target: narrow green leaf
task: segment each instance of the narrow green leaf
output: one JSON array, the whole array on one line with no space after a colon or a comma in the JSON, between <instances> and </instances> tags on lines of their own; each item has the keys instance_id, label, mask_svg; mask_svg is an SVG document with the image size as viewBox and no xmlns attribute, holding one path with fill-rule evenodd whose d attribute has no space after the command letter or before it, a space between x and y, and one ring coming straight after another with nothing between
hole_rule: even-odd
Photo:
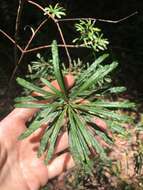
<instances>
[{"instance_id":1,"label":"narrow green leaf","mask_svg":"<svg viewBox=\"0 0 143 190\"><path fill-rule=\"evenodd\" d=\"M54 40L52 44L52 53L53 63L54 73L57 81L61 89L66 96L66 90L64 81L62 72L60 67L59 58L57 44L58 43Z\"/></svg>"},{"instance_id":2,"label":"narrow green leaf","mask_svg":"<svg viewBox=\"0 0 143 190\"><path fill-rule=\"evenodd\" d=\"M76 121L75 121L71 112L71 108L69 108L69 114L70 128L69 132L72 140L71 144L72 143L74 143L72 150L72 152L75 152L76 158L77 159L81 162L87 162L88 164L89 158L90 153L89 148L85 141L85 140L77 126ZM72 148L72 144L71 145ZM77 154L78 152L78 156Z\"/></svg>"},{"instance_id":3,"label":"narrow green leaf","mask_svg":"<svg viewBox=\"0 0 143 190\"><path fill-rule=\"evenodd\" d=\"M107 90L108 91L111 93L115 93L116 94L121 93L127 90L126 87L121 86L119 87L113 87Z\"/></svg>"},{"instance_id":4,"label":"narrow green leaf","mask_svg":"<svg viewBox=\"0 0 143 190\"><path fill-rule=\"evenodd\" d=\"M70 150L73 156L73 159L76 160L74 161L78 163L81 161L79 160L83 161L81 160L83 159L79 159L80 156L76 153L78 153L76 141L75 142L74 137L71 131L71 129L68 134L69 140L69 144Z\"/></svg>"},{"instance_id":5,"label":"narrow green leaf","mask_svg":"<svg viewBox=\"0 0 143 190\"><path fill-rule=\"evenodd\" d=\"M45 103L36 103L32 102L34 103L29 103L25 104L23 103L15 104L15 107L18 108L47 108L52 107L52 105L48 103L44 104ZM57 103L57 105L58 105L58 104Z\"/></svg>"},{"instance_id":6,"label":"narrow green leaf","mask_svg":"<svg viewBox=\"0 0 143 190\"><path fill-rule=\"evenodd\" d=\"M104 61L109 55L110 54L103 54L103 55L96 59L86 71L82 73L77 83L80 83L92 75L90 74L93 73L93 71L95 71L98 65Z\"/></svg>"},{"instance_id":7,"label":"narrow green leaf","mask_svg":"<svg viewBox=\"0 0 143 190\"><path fill-rule=\"evenodd\" d=\"M48 127L43 136L40 142L40 146L38 150L38 157L40 157L45 151L47 147L49 139L54 129L55 128L51 126L50 128Z\"/></svg>"},{"instance_id":8,"label":"narrow green leaf","mask_svg":"<svg viewBox=\"0 0 143 190\"><path fill-rule=\"evenodd\" d=\"M39 128L40 128L41 124L41 122L37 121L36 121L32 123L26 131L19 136L18 140L22 140L29 136L35 131Z\"/></svg>"},{"instance_id":9,"label":"narrow green leaf","mask_svg":"<svg viewBox=\"0 0 143 190\"><path fill-rule=\"evenodd\" d=\"M124 136L125 136L127 132L125 128L124 127L120 125L120 123L112 121L106 121L112 132L114 132L118 134L120 134Z\"/></svg>"},{"instance_id":10,"label":"narrow green leaf","mask_svg":"<svg viewBox=\"0 0 143 190\"><path fill-rule=\"evenodd\" d=\"M70 139L71 140L70 143L70 147L74 157L76 158L74 159L78 162L83 162L85 159L83 150L81 146L81 144L77 135L77 131L75 129L75 125L77 125L73 122L75 121L71 119L71 116L69 116L70 118L70 129L69 133Z\"/></svg>"},{"instance_id":11,"label":"narrow green leaf","mask_svg":"<svg viewBox=\"0 0 143 190\"><path fill-rule=\"evenodd\" d=\"M67 107L65 107L65 108L62 113L61 113L59 117L55 123L53 127L54 127L54 129L51 135L50 140L50 144L47 155L45 159L45 164L48 164L48 162L51 158L54 151L56 140L57 142L57 138L61 129L61 128L64 123L64 119L67 109Z\"/></svg>"},{"instance_id":12,"label":"narrow green leaf","mask_svg":"<svg viewBox=\"0 0 143 190\"><path fill-rule=\"evenodd\" d=\"M92 142L92 145L99 155L100 155L101 159L104 159L102 160L107 159L106 153L105 153L104 149L96 139L92 133L90 133L91 138Z\"/></svg>"},{"instance_id":13,"label":"narrow green leaf","mask_svg":"<svg viewBox=\"0 0 143 190\"><path fill-rule=\"evenodd\" d=\"M54 113L50 113L50 110L48 115L47 113L47 117L43 119L38 120L34 120L29 126L29 127L25 132L20 135L18 139L21 140L29 136L39 128L40 128L42 124L48 123L50 119L50 122L56 118L59 113L60 112L54 112L56 113L52 112Z\"/></svg>"},{"instance_id":14,"label":"narrow green leaf","mask_svg":"<svg viewBox=\"0 0 143 190\"><path fill-rule=\"evenodd\" d=\"M79 88L76 92L74 92L75 95L74 96L78 95L78 94L87 89L93 85L95 85L108 74L114 69L116 68L118 64L117 62L113 62L113 63L109 65L105 65L104 67L98 69L93 75L89 77L90 78L86 80Z\"/></svg>"},{"instance_id":15,"label":"narrow green leaf","mask_svg":"<svg viewBox=\"0 0 143 190\"><path fill-rule=\"evenodd\" d=\"M124 115L118 114L113 111L107 109L103 109L99 108L91 107L84 105L71 105L74 107L78 109L80 109L84 111L97 116L101 118L107 119L111 119L122 122L129 122L131 119L132 118L126 115Z\"/></svg>"},{"instance_id":16,"label":"narrow green leaf","mask_svg":"<svg viewBox=\"0 0 143 190\"><path fill-rule=\"evenodd\" d=\"M13 101L18 102L26 102L37 101L37 99L31 96L26 96L28 97L19 97L15 98L15 100Z\"/></svg>"},{"instance_id":17,"label":"narrow green leaf","mask_svg":"<svg viewBox=\"0 0 143 190\"><path fill-rule=\"evenodd\" d=\"M102 138L103 140L109 144L113 144L113 142L111 138L109 138L109 136L105 133L98 130L95 130L96 134Z\"/></svg>"},{"instance_id":18,"label":"narrow green leaf","mask_svg":"<svg viewBox=\"0 0 143 190\"><path fill-rule=\"evenodd\" d=\"M33 96L28 96L26 97L18 97L14 99L14 101L19 103L21 103L19 102L24 103L37 102L43 100L47 100L47 97L41 96L37 96L31 97Z\"/></svg>"},{"instance_id":19,"label":"narrow green leaf","mask_svg":"<svg viewBox=\"0 0 143 190\"><path fill-rule=\"evenodd\" d=\"M81 107L86 111L90 113L99 117L107 119L107 118L110 119L122 122L129 122L133 119L131 117L124 114L120 114L114 111L111 111L111 110L92 107L88 108L90 107L87 108L85 105L85 108L83 104L83 107L81 104L80 108Z\"/></svg>"},{"instance_id":20,"label":"narrow green leaf","mask_svg":"<svg viewBox=\"0 0 143 190\"><path fill-rule=\"evenodd\" d=\"M43 78L41 78L41 81L46 85L58 96L63 98L65 96L61 93L63 92L61 92L54 87L49 81Z\"/></svg>"},{"instance_id":21,"label":"narrow green leaf","mask_svg":"<svg viewBox=\"0 0 143 190\"><path fill-rule=\"evenodd\" d=\"M121 108L134 108L135 106L135 104L131 102L127 101L119 102L113 102L105 101L101 100L103 101L96 100L98 101L91 103L87 104L83 104L86 106L93 107L97 107L97 108L101 107L110 108L118 108L116 109Z\"/></svg>"},{"instance_id":22,"label":"narrow green leaf","mask_svg":"<svg viewBox=\"0 0 143 190\"><path fill-rule=\"evenodd\" d=\"M86 141L89 145L89 146L94 148L101 157L102 159L106 158L106 154L104 150L104 148L102 148L102 147L98 142L93 135L94 134L91 134L89 130L87 130L86 126L85 126L76 113L72 112L77 123L82 133L83 134Z\"/></svg>"},{"instance_id":23,"label":"narrow green leaf","mask_svg":"<svg viewBox=\"0 0 143 190\"><path fill-rule=\"evenodd\" d=\"M41 88L23 79L18 77L16 80L18 83L19 84L24 87L32 91L34 91L46 96L47 97L51 98L52 96L53 98L53 94L44 90Z\"/></svg>"}]
</instances>

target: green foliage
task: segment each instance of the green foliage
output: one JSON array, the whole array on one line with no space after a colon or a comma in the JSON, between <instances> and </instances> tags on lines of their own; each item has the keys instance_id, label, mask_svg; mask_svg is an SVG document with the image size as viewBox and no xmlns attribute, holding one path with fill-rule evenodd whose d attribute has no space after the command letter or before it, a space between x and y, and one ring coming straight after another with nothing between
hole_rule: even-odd
<instances>
[{"instance_id":1,"label":"green foliage","mask_svg":"<svg viewBox=\"0 0 143 190\"><path fill-rule=\"evenodd\" d=\"M143 166L143 144L142 140L138 139L137 142L137 149L135 153L134 154L135 169L137 174L141 175L142 170Z\"/></svg>"},{"instance_id":2,"label":"green foliage","mask_svg":"<svg viewBox=\"0 0 143 190\"><path fill-rule=\"evenodd\" d=\"M100 137L108 143L112 143L113 139L109 137L106 131L104 131L98 126L94 122L93 118L96 117L100 118L104 120L110 124L114 122L114 127L109 127L109 130L113 133L123 133L122 129L115 130L116 126L122 123L127 122L131 122L131 118L122 114L117 113L118 109L127 109L132 108L136 105L128 101L123 102L111 102L103 99L108 95L112 93L111 88L111 84L105 80L117 66L117 61L107 65L103 65L102 62L108 57L107 53L98 58L85 70L79 75L76 79L75 85L69 90L66 89L61 65L60 63L56 41L54 41L52 45L52 58L53 72L61 90L62 91L57 90L47 79L42 77L41 80L42 83L50 88L51 92L48 92L37 86L23 79L19 78L17 80L18 83L25 88L38 93L36 97L29 96L25 98L24 97L16 99L16 107L25 107L38 108L40 109L35 118L32 122L29 127L19 138L23 139L30 135L41 126L42 123L47 124L48 126L44 134L41 138L40 149L39 147L38 156L41 156L44 152L48 152L45 158L46 165L52 157L57 140L60 133L66 128L69 135L69 143L71 152L77 164L82 165L86 169L92 167L92 162L90 158L94 151L99 155L102 160L108 160L106 155L106 151L97 139L96 140L95 134L99 135ZM40 100L47 100L52 99L53 103L40 103L39 99ZM98 94L98 99L97 97L93 98L93 91L95 95ZM64 118L68 121L64 124ZM114 88L114 92L116 95L116 91ZM119 91L117 89L117 94Z\"/></svg>"},{"instance_id":3,"label":"green foliage","mask_svg":"<svg viewBox=\"0 0 143 190\"><path fill-rule=\"evenodd\" d=\"M80 44L84 44L86 48L91 48L95 51L98 52L98 51L107 49L107 44L108 46L109 42L106 38L103 38L103 34L101 33L101 29L100 29L96 27L95 26L95 21L93 21L90 19L86 20L80 20L79 23L76 23L75 26L76 31L81 35L77 38L72 41L75 43Z\"/></svg>"},{"instance_id":4,"label":"green foliage","mask_svg":"<svg viewBox=\"0 0 143 190\"><path fill-rule=\"evenodd\" d=\"M50 7L46 7L45 10L45 16L48 12L48 14L52 15L53 18L61 18L61 17L66 15L65 11L66 10L57 3L54 7L51 5L48 6Z\"/></svg>"},{"instance_id":5,"label":"green foliage","mask_svg":"<svg viewBox=\"0 0 143 190\"><path fill-rule=\"evenodd\" d=\"M39 81L39 76L44 78L48 77L49 80L52 80L54 76L52 65L52 61L51 59L45 60L43 56L42 57L40 53L37 53L36 58L36 60L31 62L32 63L28 65L28 73L26 77L27 78L33 81Z\"/></svg>"}]
</instances>

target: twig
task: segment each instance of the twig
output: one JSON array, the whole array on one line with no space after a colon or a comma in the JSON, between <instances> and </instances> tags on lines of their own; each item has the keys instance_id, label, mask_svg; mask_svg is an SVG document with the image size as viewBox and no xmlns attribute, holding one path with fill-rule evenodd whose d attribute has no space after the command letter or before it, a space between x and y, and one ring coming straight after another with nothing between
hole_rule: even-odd
<instances>
[{"instance_id":1,"label":"twig","mask_svg":"<svg viewBox=\"0 0 143 190\"><path fill-rule=\"evenodd\" d=\"M35 2L30 0L27 0L27 2L33 5L34 5L43 12L47 14L50 18L56 22L56 19L50 14L46 11L45 10L42 6Z\"/></svg>"},{"instance_id":2,"label":"twig","mask_svg":"<svg viewBox=\"0 0 143 190\"><path fill-rule=\"evenodd\" d=\"M69 68L73 67L72 66L72 61L67 47L63 34L60 26L58 22L57 21L57 26L62 40L64 45L65 50L69 61Z\"/></svg>"},{"instance_id":3,"label":"twig","mask_svg":"<svg viewBox=\"0 0 143 190\"><path fill-rule=\"evenodd\" d=\"M43 49L50 48L53 46L51 45L42 45L44 46L40 46L30 49L26 50L25 54L26 53L30 53L38 51ZM85 48L86 47L85 44L78 45L68 44L64 45L66 44L59 44L56 46L63 48L65 48L65 46L69 48Z\"/></svg>"},{"instance_id":4,"label":"twig","mask_svg":"<svg viewBox=\"0 0 143 190\"><path fill-rule=\"evenodd\" d=\"M128 19L129 18L139 13L138 12L138 11L135 12L123 18L118 20L113 20L115 21L111 20L97 19L99 21L103 22L112 23L116 24Z\"/></svg>"},{"instance_id":5,"label":"twig","mask_svg":"<svg viewBox=\"0 0 143 190\"><path fill-rule=\"evenodd\" d=\"M74 18L62 19L58 19L58 22L63 22L72 21L87 20L99 21L103 22L112 23L116 24L128 19L129 18L139 13L138 12L138 11L135 12L125 17L118 20L107 20L103 19L89 18L91 17L87 18L82 17L84 18Z\"/></svg>"},{"instance_id":6,"label":"twig","mask_svg":"<svg viewBox=\"0 0 143 190\"><path fill-rule=\"evenodd\" d=\"M8 86L10 85L16 73L18 68L21 63L22 60L26 53L26 51L29 47L34 38L43 25L47 22L48 19L45 19L45 20L40 23L40 24L34 32L32 32L32 35L29 40L25 48L23 49L20 57L17 64L14 69L10 79L9 81L9 85Z\"/></svg>"},{"instance_id":7,"label":"twig","mask_svg":"<svg viewBox=\"0 0 143 190\"><path fill-rule=\"evenodd\" d=\"M57 19L56 19L50 14L46 11L45 10L42 6L37 3L30 0L26 0L31 4L34 5L38 8L43 12L47 14L54 22L56 25L62 40L63 44L65 45L65 49L69 63L69 67L71 67L71 58L67 47L66 44L63 33Z\"/></svg>"},{"instance_id":8,"label":"twig","mask_svg":"<svg viewBox=\"0 0 143 190\"><path fill-rule=\"evenodd\" d=\"M19 0L19 4L17 12L16 22L15 27L15 37L14 35L15 41L14 56L14 60L16 66L18 62L18 55L17 46L19 39L20 24L22 12L25 0Z\"/></svg>"},{"instance_id":9,"label":"twig","mask_svg":"<svg viewBox=\"0 0 143 190\"><path fill-rule=\"evenodd\" d=\"M8 39L15 45L16 45L18 49L22 52L23 52L23 50L19 45L15 43L15 40L10 37L7 33L0 29L0 32Z\"/></svg>"},{"instance_id":10,"label":"twig","mask_svg":"<svg viewBox=\"0 0 143 190\"><path fill-rule=\"evenodd\" d=\"M31 43L35 37L38 32L42 27L48 20L48 18L46 18L46 19L42 21L35 31L33 32L31 37L28 42L24 50L24 51L28 49Z\"/></svg>"}]
</instances>

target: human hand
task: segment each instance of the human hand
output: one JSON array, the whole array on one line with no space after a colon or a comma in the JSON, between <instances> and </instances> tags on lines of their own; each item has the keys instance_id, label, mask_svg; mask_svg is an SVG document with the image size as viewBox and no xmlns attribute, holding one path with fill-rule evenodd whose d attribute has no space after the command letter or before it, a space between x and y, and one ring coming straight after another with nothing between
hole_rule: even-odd
<instances>
[{"instance_id":1,"label":"human hand","mask_svg":"<svg viewBox=\"0 0 143 190\"><path fill-rule=\"evenodd\" d=\"M23 133L26 129L26 122L36 113L37 109L16 108L4 119L0 123L0 190L38 190L42 186L46 184L48 180L60 174L65 170L70 168L74 166L74 162L71 156L67 151L59 155L57 154L68 148L68 138L67 133L62 134L59 138L55 150L55 155L47 167L43 161L45 157L37 158L37 150L39 146L39 142L41 134L46 126L43 126L39 129L33 134L29 137L23 140L17 140L21 133ZM70 74L65 77L66 86L69 88L74 84L74 79ZM56 81L52 81L53 85L57 88L59 87Z\"/></svg>"},{"instance_id":2,"label":"human hand","mask_svg":"<svg viewBox=\"0 0 143 190\"><path fill-rule=\"evenodd\" d=\"M3 119L0 124L0 166L1 170L0 175L0 190L9 190L7 189L16 190L38 190L40 187L45 185L48 181L50 179L61 174L65 170L70 168L74 166L74 162L70 154L67 152L61 153L61 152L68 148L68 137L67 133L63 133L59 138L56 145L54 158L51 161L47 167L43 162L44 156L40 158L37 157L37 152L39 145L40 138L44 130L48 126L43 126L39 129L33 134L29 137L21 141L17 140L20 135L26 130L26 124L33 116L38 110L38 109L15 108L5 119ZM103 131L107 132L107 127L104 121L98 118L94 118L93 122ZM74 83L74 78L70 75L66 75L65 80L66 85L69 89ZM94 133L96 139L104 146L108 146L104 141L100 139L101 138ZM58 89L60 88L55 80L51 83ZM49 90L48 87L45 87L46 90ZM57 154L62 153L60 155Z\"/></svg>"}]
</instances>

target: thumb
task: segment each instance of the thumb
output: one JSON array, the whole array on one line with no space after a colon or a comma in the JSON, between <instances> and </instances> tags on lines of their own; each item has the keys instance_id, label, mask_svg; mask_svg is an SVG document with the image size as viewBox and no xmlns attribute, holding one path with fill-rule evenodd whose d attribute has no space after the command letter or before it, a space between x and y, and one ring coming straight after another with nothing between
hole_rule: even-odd
<instances>
[{"instance_id":1,"label":"thumb","mask_svg":"<svg viewBox=\"0 0 143 190\"><path fill-rule=\"evenodd\" d=\"M32 118L34 114L38 111L38 109L32 108L15 108L3 121L8 119L12 121L12 120L16 121L17 120L23 121L25 123L30 119ZM73 75L69 74L65 76L64 79L65 84L67 89L71 88L74 84L75 80L74 82L74 78ZM51 82L52 85L58 89L60 89L60 88L57 81L55 80ZM48 91L50 90L47 86L43 88L46 90Z\"/></svg>"}]
</instances>

